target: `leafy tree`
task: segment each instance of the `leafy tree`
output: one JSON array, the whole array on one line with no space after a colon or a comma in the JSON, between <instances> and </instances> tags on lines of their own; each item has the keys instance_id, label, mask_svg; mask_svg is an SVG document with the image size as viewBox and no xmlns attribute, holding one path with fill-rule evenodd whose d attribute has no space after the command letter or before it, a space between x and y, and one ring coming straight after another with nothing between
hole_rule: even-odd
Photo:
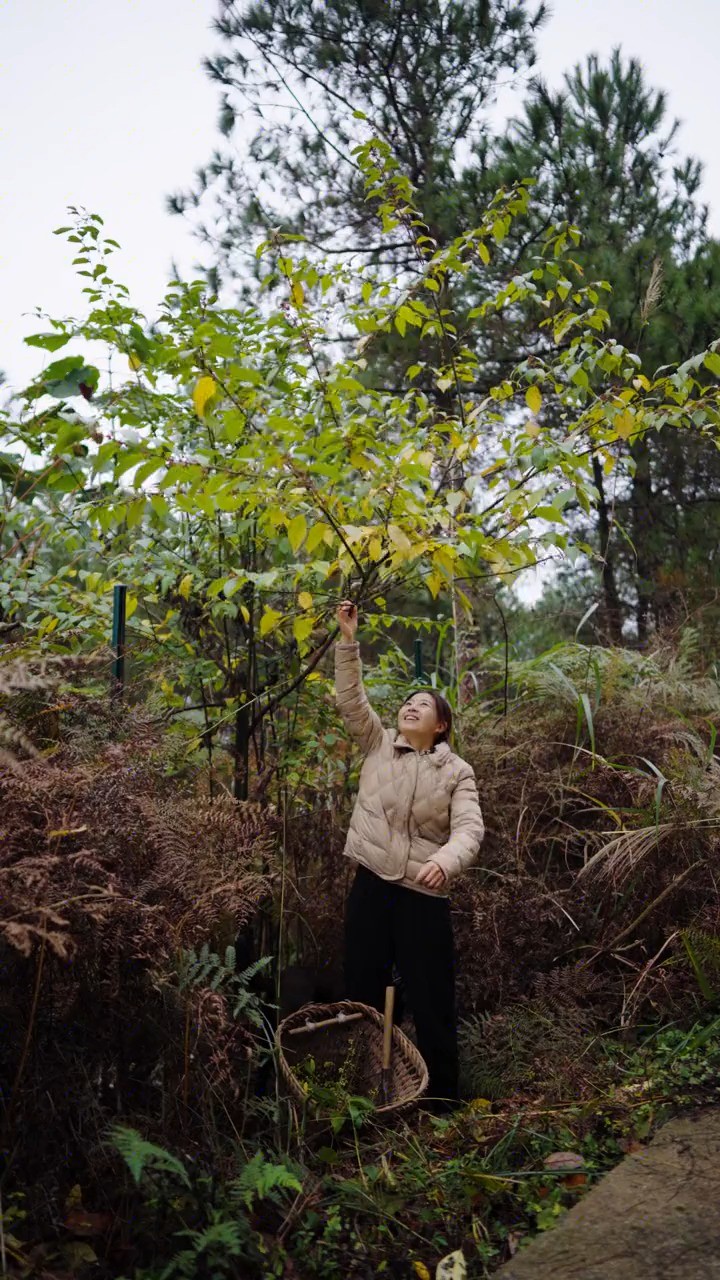
<instances>
[{"instance_id":1,"label":"leafy tree","mask_svg":"<svg viewBox=\"0 0 720 1280\"><path fill-rule=\"evenodd\" d=\"M252 745L257 775L296 741L296 700L301 692L320 724L328 686L320 664L334 637L334 608L341 597L351 595L368 616L370 632L381 637L397 623L387 604L390 592L423 592L431 616L434 602L449 599L455 618L472 609L467 586L503 577L557 549L576 556L566 511L577 504L588 514L594 501L593 458L610 464L627 437L687 426L713 436L720 420L715 351L700 352L689 367L641 380L638 358L608 336L604 292L581 278L565 247L578 236L550 229L532 265L468 315L479 326L510 308L538 307L547 354L523 362L487 395L477 392L479 359L472 335L429 372L436 388L455 391L448 408L438 408L417 381L417 365L406 367L398 390L369 389L362 379L374 345L390 331L441 339L455 321L432 302L443 291L459 293L479 262L484 266L528 204L525 186L496 195L478 225L440 249L423 242L410 187L384 141L371 137L354 152L387 235L416 234L424 266L419 285L351 278L350 267L319 265L292 239L273 232L262 247L266 285L275 287L267 306L222 307L203 282L173 282L152 324L136 310L109 272L115 243L104 236L98 215L80 215L67 231L87 278L88 316L78 321L58 321L32 344L56 353L72 337L104 343L127 359L130 377L110 388L82 357L55 358L26 390L20 420L5 418L5 435L32 458L59 462L68 472L57 492L48 491L43 546L23 576L24 598L16 596L17 574L0 576L1 601L10 618L40 611L45 644L60 651L106 640L112 585L120 577L131 585L130 626L141 675L171 715L198 703L208 744L232 726L235 793L247 794ZM338 354L327 338L339 315L357 339L349 355ZM69 400L82 401L89 389L92 414L69 421L58 409ZM543 420L544 398L553 400L552 422Z\"/></svg>"},{"instance_id":2,"label":"leafy tree","mask_svg":"<svg viewBox=\"0 0 720 1280\"><path fill-rule=\"evenodd\" d=\"M372 262L379 273L402 270L416 280L422 275L422 258L407 237L379 239L352 151L360 111L391 144L417 191L430 238L440 245L473 221L496 185L532 176L536 181L528 220L518 221L497 258L454 286L461 294L451 299L445 280L439 306L456 314L459 329L440 338L411 331L419 381L441 412L450 412L453 389L440 390L426 372L469 334L483 356L476 377L486 391L516 364L521 349L531 356L544 350L534 314L516 306L468 325L467 314L529 263L546 226L564 221L584 227L576 257L590 276L608 279L613 286L612 327L622 345L640 351L645 371L685 358L714 340L720 319L720 255L707 236L706 211L698 201L701 165L676 155L677 122L668 121L666 95L646 86L639 63L615 52L606 67L594 56L572 70L558 94L535 81L522 116L496 141L485 130L483 109L502 70L533 62L532 34L544 17L542 9L486 4L297 5L281 0L269 5L224 5L217 27L226 49L205 65L223 90L221 126L228 133L250 105L264 119L249 147L251 164L218 153L200 175L195 192L170 202L178 212L193 205L207 211L200 232L213 245L220 275L246 272L241 259L259 225L279 225L303 233L311 246ZM670 614L708 559L707 512L717 500L719 460L713 447L696 440L688 457L684 441L672 434L650 455L644 437L628 441L627 455L612 477L594 459L594 482L599 495L585 535L601 553L605 635L619 643L624 622L632 614L640 642ZM408 344L391 333L375 344L369 367L360 377L376 386L396 386ZM281 117L258 104L277 91L294 105Z\"/></svg>"}]
</instances>

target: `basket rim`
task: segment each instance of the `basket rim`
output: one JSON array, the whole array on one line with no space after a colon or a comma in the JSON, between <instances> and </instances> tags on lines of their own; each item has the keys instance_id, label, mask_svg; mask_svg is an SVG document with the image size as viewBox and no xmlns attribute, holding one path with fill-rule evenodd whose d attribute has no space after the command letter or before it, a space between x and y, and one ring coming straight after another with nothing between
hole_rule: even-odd
<instances>
[{"instance_id":1,"label":"basket rim","mask_svg":"<svg viewBox=\"0 0 720 1280\"><path fill-rule=\"evenodd\" d=\"M283 1033L310 1020L320 1019L319 1015L330 1018L340 1012L361 1012L382 1031L384 1023L382 1014L373 1007L357 1001L344 1000L328 1003L313 1003L305 1005L288 1016L279 1023L275 1035L275 1042L282 1073L293 1091L299 1091L293 1070L285 1057L283 1049ZM415 1068L419 1076L418 1083L412 1094L398 1102L388 1104L376 1108L376 1114L384 1115L405 1109L417 1102L427 1088L429 1080L428 1068L420 1052L399 1026L393 1023L392 1030L393 1049L400 1051L405 1060Z\"/></svg>"}]
</instances>

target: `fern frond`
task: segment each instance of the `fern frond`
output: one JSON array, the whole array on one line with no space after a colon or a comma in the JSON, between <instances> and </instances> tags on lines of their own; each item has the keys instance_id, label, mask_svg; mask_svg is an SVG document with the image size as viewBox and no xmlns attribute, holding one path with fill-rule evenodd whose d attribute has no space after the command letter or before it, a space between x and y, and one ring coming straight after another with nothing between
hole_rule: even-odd
<instances>
[{"instance_id":1,"label":"fern frond","mask_svg":"<svg viewBox=\"0 0 720 1280\"><path fill-rule=\"evenodd\" d=\"M286 1191L301 1192L302 1184L296 1174L287 1165L268 1161L262 1151L256 1151L251 1160L244 1166L239 1175L230 1186L231 1195L242 1201L248 1210L252 1209L254 1201L268 1198L275 1199L277 1192Z\"/></svg>"},{"instance_id":2,"label":"fern frond","mask_svg":"<svg viewBox=\"0 0 720 1280\"><path fill-rule=\"evenodd\" d=\"M147 1141L133 1128L121 1126L115 1126L110 1133L111 1140L119 1153L125 1161L136 1183L140 1182L146 1167L152 1167L175 1175L189 1188L191 1184L188 1174L182 1162L165 1149Z\"/></svg>"}]
</instances>

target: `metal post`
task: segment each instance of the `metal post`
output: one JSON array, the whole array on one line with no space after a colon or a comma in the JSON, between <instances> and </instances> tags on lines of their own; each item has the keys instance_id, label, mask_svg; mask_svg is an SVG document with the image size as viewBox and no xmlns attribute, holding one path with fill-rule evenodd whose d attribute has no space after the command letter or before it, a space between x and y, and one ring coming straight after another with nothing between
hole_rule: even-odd
<instances>
[{"instance_id":1,"label":"metal post","mask_svg":"<svg viewBox=\"0 0 720 1280\"><path fill-rule=\"evenodd\" d=\"M417 636L414 641L415 678L419 681L423 681L423 662L422 639Z\"/></svg>"},{"instance_id":2,"label":"metal post","mask_svg":"<svg viewBox=\"0 0 720 1280\"><path fill-rule=\"evenodd\" d=\"M114 655L113 668L113 695L122 695L125 681L125 648L126 626L126 603L127 589L125 585L116 584L114 588L113 607L112 640L112 647Z\"/></svg>"}]
</instances>

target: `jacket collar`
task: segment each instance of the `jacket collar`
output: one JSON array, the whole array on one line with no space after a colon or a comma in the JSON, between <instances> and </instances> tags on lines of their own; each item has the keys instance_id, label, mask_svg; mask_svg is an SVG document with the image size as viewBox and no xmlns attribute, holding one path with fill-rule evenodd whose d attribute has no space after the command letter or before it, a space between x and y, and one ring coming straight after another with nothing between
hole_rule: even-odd
<instances>
[{"instance_id":1,"label":"jacket collar","mask_svg":"<svg viewBox=\"0 0 720 1280\"><path fill-rule=\"evenodd\" d=\"M451 753L449 744L444 741L437 744L432 751L425 753L432 764L439 768L447 761ZM398 750L414 751L416 750L400 731L396 733L393 743L394 748Z\"/></svg>"}]
</instances>

